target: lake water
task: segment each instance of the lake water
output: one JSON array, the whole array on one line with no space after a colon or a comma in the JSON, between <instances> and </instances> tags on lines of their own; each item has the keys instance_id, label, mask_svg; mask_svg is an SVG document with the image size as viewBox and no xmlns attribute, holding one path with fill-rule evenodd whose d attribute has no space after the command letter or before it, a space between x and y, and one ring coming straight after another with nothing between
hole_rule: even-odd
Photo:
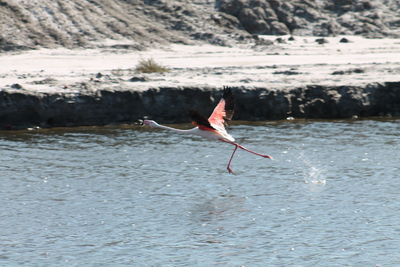
<instances>
[{"instance_id":1,"label":"lake water","mask_svg":"<svg viewBox=\"0 0 400 267\"><path fill-rule=\"evenodd\" d=\"M254 124L247 123L232 125L229 131L243 145L258 152L272 155L274 160L264 159L239 150L232 163L235 176L227 173L226 164L233 149L231 145L163 131L137 127L76 128L13 132L0 132L0 200L0 266L243 266L400 266L400 119L383 120L267 122Z\"/></svg>"}]
</instances>

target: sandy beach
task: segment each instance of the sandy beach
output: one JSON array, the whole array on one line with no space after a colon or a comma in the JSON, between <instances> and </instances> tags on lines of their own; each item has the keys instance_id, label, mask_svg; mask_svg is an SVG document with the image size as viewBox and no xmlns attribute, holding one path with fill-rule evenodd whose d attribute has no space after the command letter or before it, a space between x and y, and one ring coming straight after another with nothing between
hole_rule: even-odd
<instances>
[{"instance_id":1,"label":"sandy beach","mask_svg":"<svg viewBox=\"0 0 400 267\"><path fill-rule=\"evenodd\" d=\"M273 41L273 45L235 48L209 45L194 46L180 45L171 45L162 49L143 51L89 49L85 50L76 49L70 50L62 48L56 49L43 49L15 54L1 54L0 59L0 89L9 91L14 84L19 84L23 90L38 92L48 92L81 91L81 83L92 83L91 90L109 88L144 90L154 87L202 86L219 87L224 85L252 87L262 87L272 89L289 89L306 85L363 85L376 82L398 81L400 72L400 39L369 39L353 36L326 37L327 44L320 44L315 41L318 37L295 37L295 41L288 41L288 36L280 37L282 43L278 43L275 36L263 36L262 38ZM135 73L134 69L139 60L152 58L172 71L161 74L143 74ZM143 81L130 82L131 77L144 77ZM346 38L349 43L340 43L341 38Z\"/></svg>"}]
</instances>

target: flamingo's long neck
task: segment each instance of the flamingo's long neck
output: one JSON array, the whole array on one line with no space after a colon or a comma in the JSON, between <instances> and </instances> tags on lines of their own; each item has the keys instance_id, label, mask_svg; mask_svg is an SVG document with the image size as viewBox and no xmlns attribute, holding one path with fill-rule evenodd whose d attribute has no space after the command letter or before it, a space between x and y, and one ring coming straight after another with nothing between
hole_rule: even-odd
<instances>
[{"instance_id":1,"label":"flamingo's long neck","mask_svg":"<svg viewBox=\"0 0 400 267\"><path fill-rule=\"evenodd\" d=\"M161 129L173 131L177 133L184 134L193 134L193 129L184 130L182 129L178 129L162 125L158 124L154 125L153 127L161 128Z\"/></svg>"}]
</instances>

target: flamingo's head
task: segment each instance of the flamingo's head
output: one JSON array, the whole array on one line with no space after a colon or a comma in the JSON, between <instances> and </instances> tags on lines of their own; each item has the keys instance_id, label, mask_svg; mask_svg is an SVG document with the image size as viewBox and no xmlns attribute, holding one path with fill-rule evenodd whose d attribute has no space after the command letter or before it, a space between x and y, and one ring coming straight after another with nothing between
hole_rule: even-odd
<instances>
[{"instance_id":1,"label":"flamingo's head","mask_svg":"<svg viewBox=\"0 0 400 267\"><path fill-rule=\"evenodd\" d=\"M143 125L148 125L146 126L155 127L159 125L154 121L152 120L144 120L143 123Z\"/></svg>"}]
</instances>

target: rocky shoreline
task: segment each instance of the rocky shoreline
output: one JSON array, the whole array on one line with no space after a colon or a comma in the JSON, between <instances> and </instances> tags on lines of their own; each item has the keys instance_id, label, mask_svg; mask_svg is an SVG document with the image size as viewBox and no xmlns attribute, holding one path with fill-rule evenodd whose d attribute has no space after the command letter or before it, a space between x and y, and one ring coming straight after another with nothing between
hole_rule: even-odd
<instances>
[{"instance_id":1,"label":"rocky shoreline","mask_svg":"<svg viewBox=\"0 0 400 267\"><path fill-rule=\"evenodd\" d=\"M202 87L160 87L142 91L132 90L100 90L95 92L65 93L50 93L30 92L18 90L6 90L0 91L0 129L19 129L33 127L43 127L82 126L133 123L139 119L146 117L165 123L176 123L189 122L187 111L194 108L205 115L209 114L221 95L221 88ZM355 86L325 86L313 85L286 90L273 90L264 88L244 87L234 87L233 91L236 99L236 109L235 120L257 121L266 120L280 120L290 118L322 118L326 119L341 118L351 118L375 116L400 116L400 82L371 83L363 87Z\"/></svg>"}]
</instances>

